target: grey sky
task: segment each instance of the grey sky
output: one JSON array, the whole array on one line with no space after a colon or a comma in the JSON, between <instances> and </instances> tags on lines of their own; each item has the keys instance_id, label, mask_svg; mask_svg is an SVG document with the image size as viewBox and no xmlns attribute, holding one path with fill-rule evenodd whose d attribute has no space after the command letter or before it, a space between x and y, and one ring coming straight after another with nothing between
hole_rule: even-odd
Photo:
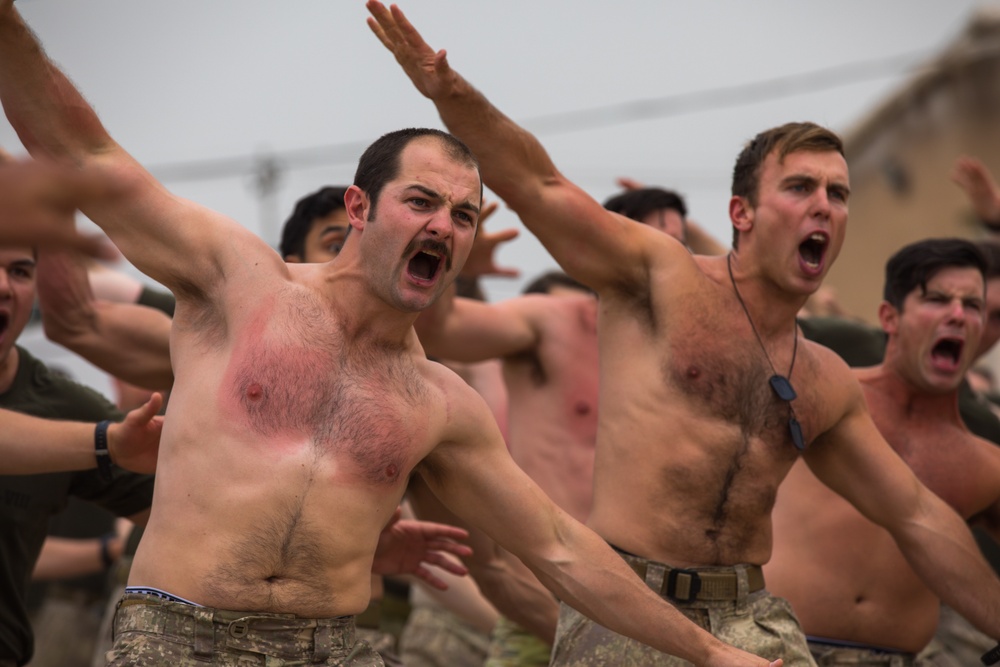
<instances>
[{"instance_id":1,"label":"grey sky","mask_svg":"<svg viewBox=\"0 0 1000 667\"><path fill-rule=\"evenodd\" d=\"M361 0L173 0L20 0L17 5L49 51L94 105L114 137L148 167L369 142L383 132L405 126L440 124L431 104L417 93L365 24L366 11ZM432 46L447 49L451 63L515 121L626 102L717 89L910 53L933 53L960 31L978 4L967 0L841 0L835 3L792 0L693 2L639 0L505 1L413 0L401 5ZM741 143L761 129L790 120L812 120L843 131L904 78L898 73L772 100L566 132L538 132L561 170L600 200L615 191L614 178L622 174L676 189L688 197L691 215L726 240L730 235L726 212L729 170ZM324 184L350 182L358 151L350 150L324 164L287 170L271 209L261 210L250 184L248 158L235 161L244 168L228 176L196 181L178 178L176 169L158 171L172 191L232 216L274 244L282 220L299 196ZM500 255L503 263L521 268L525 279L554 264L526 233ZM492 281L487 286L494 299L513 295L523 281ZM489 225L494 229L517 223L506 210ZM0 142L19 152L13 133L4 126ZM827 77L816 75L811 81L819 87Z\"/></svg>"}]
</instances>

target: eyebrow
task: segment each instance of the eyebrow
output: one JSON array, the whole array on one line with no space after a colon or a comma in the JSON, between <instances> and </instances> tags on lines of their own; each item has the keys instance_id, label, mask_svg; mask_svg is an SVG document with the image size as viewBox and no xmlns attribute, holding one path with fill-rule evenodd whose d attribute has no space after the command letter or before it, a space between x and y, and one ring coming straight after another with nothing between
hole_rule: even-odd
<instances>
[{"instance_id":1,"label":"eyebrow","mask_svg":"<svg viewBox=\"0 0 1000 667\"><path fill-rule=\"evenodd\" d=\"M431 198L441 202L444 198L437 192L418 184L411 184L408 189L414 189L419 191ZM472 203L468 200L458 203L455 208L472 210L478 215L480 212L480 208Z\"/></svg>"}]
</instances>

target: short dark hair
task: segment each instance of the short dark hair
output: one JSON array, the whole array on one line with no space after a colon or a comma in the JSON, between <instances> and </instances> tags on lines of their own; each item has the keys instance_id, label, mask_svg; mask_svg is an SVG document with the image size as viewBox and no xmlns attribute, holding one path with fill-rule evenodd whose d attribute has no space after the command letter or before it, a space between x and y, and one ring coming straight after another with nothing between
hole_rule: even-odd
<instances>
[{"instance_id":1,"label":"short dark hair","mask_svg":"<svg viewBox=\"0 0 1000 667\"><path fill-rule=\"evenodd\" d=\"M407 128L385 134L370 145L361 156L354 178L354 184L368 195L371 205L369 217L373 217L376 211L378 199L384 186L398 175L400 164L399 158L404 149L414 140L424 137L434 137L441 141L450 157L456 161L473 166L480 172L478 161L467 145L456 137L446 132L431 128ZM482 180L480 175L481 193L482 191Z\"/></svg>"},{"instance_id":2,"label":"short dark hair","mask_svg":"<svg viewBox=\"0 0 1000 667\"><path fill-rule=\"evenodd\" d=\"M676 211L682 218L686 218L687 208L683 198L675 192L657 187L649 187L625 191L607 199L603 205L605 209L618 213L633 220L640 221L652 212L664 209Z\"/></svg>"},{"instance_id":3,"label":"short dark hair","mask_svg":"<svg viewBox=\"0 0 1000 667\"><path fill-rule=\"evenodd\" d=\"M343 186L325 186L297 201L292 213L283 226L279 249L282 257L295 256L304 261L305 257L305 242L315 220L329 215L338 210L346 208L344 198L347 188Z\"/></svg>"},{"instance_id":4,"label":"short dark hair","mask_svg":"<svg viewBox=\"0 0 1000 667\"><path fill-rule=\"evenodd\" d=\"M564 287L590 293L594 293L594 291L588 287L577 281L562 271L555 270L544 273L533 280L524 287L522 291L523 294L548 294L553 287Z\"/></svg>"},{"instance_id":5,"label":"short dark hair","mask_svg":"<svg viewBox=\"0 0 1000 667\"><path fill-rule=\"evenodd\" d=\"M905 246L894 254L887 262L885 270L884 300L900 311L907 296L915 289L920 288L922 292L926 292L926 284L940 271L947 268L962 268L969 267L978 270L985 278L989 265L988 259L976 244L963 239L953 238L927 239Z\"/></svg>"},{"instance_id":6,"label":"short dark hair","mask_svg":"<svg viewBox=\"0 0 1000 667\"><path fill-rule=\"evenodd\" d=\"M756 135L751 141L747 143L737 158L733 171L731 195L746 198L752 207L756 207L758 202L761 167L768 156L777 149L779 162L792 152L805 151L819 152L834 151L844 155L843 144L839 136L829 130L811 122L793 122L766 130ZM738 230L734 229L733 236L733 248L738 246Z\"/></svg>"}]
</instances>

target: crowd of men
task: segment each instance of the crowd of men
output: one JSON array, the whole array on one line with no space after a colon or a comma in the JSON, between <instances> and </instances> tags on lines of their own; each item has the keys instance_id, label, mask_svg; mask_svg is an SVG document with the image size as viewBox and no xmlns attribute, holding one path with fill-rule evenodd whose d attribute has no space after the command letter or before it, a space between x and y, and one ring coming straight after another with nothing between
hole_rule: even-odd
<instances>
[{"instance_id":1,"label":"crowd of men","mask_svg":"<svg viewBox=\"0 0 1000 667\"><path fill-rule=\"evenodd\" d=\"M108 645L92 632L98 664L121 665L703 665L708 666L969 665L1000 639L1000 583L969 527L996 535L1000 513L1000 422L966 387L967 373L1000 335L1000 253L963 239L930 239L903 247L888 261L879 331L800 318L844 243L851 186L838 135L813 123L791 123L759 132L736 157L729 210L734 235L728 251L689 219L681 196L625 180L625 191L601 204L561 175L537 139L508 119L428 45L399 9L369 0L369 26L416 88L435 105L447 130L412 128L386 133L364 151L351 185L325 187L301 199L283 229L279 253L235 221L170 193L110 136L83 97L44 52L9 0L0 1L0 103L33 161L0 164L0 523L0 667L26 664L67 633L38 631L46 645L36 647L27 597L29 579L100 571L128 553L127 579L110 604ZM488 304L471 290L476 276L497 271L492 250L511 235L480 229L493 206L482 201L486 185L510 207L566 271L540 277L520 297ZM117 406L56 373L17 344L38 294L47 335L145 394ZM105 535L67 543L45 533L69 497L91 501L139 526L130 549ZM126 259L166 290L109 290L88 275L79 253L107 254L107 247L73 232L77 208L95 222ZM997 221L1000 191L981 162L959 161L955 178L984 220ZM405 627L391 632L385 617L401 577L413 591ZM875 350L853 371L845 348L860 340Z\"/></svg>"}]
</instances>

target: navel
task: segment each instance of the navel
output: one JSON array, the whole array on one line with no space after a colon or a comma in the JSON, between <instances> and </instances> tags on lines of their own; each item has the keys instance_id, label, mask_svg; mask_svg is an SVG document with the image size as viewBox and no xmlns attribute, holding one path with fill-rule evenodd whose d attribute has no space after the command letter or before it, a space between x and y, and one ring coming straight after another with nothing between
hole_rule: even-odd
<instances>
[{"instance_id":1,"label":"navel","mask_svg":"<svg viewBox=\"0 0 1000 667\"><path fill-rule=\"evenodd\" d=\"M574 410L576 414L581 416L590 414L591 410L590 404L584 401L577 401L574 407Z\"/></svg>"}]
</instances>

